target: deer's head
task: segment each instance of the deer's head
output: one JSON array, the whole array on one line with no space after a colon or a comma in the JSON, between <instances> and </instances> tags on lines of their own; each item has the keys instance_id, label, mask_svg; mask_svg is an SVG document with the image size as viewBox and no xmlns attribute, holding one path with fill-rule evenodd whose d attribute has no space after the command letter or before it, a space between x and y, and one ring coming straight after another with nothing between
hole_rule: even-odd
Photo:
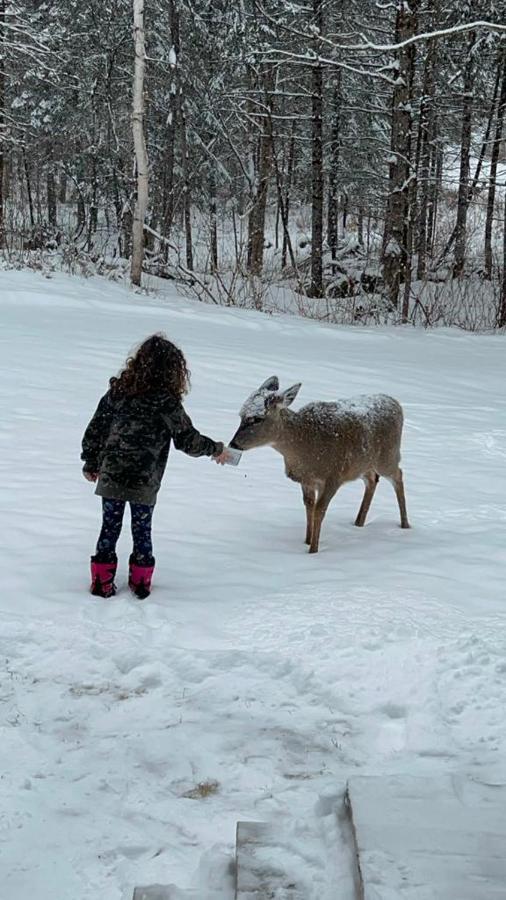
<instances>
[{"instance_id":1,"label":"deer's head","mask_svg":"<svg viewBox=\"0 0 506 900\"><path fill-rule=\"evenodd\" d=\"M279 392L279 381L276 376L272 376L263 383L245 402L240 411L241 423L230 444L234 449L246 450L275 443L281 427L280 412L292 404L300 390L301 384L296 384L283 392Z\"/></svg>"}]
</instances>

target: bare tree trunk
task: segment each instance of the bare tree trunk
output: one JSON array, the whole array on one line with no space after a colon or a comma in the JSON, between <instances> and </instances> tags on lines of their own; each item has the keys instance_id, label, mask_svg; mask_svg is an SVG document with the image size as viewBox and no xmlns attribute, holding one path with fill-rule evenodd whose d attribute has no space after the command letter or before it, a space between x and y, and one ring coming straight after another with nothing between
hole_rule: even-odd
<instances>
[{"instance_id":1,"label":"bare tree trunk","mask_svg":"<svg viewBox=\"0 0 506 900\"><path fill-rule=\"evenodd\" d=\"M5 40L5 26L6 0L0 0L0 249L5 246L5 208L4 185L5 161L5 146L4 133L6 125L6 114L5 105L6 101L5 82L6 77L5 66L5 54L3 49L3 45Z\"/></svg>"},{"instance_id":2,"label":"bare tree trunk","mask_svg":"<svg viewBox=\"0 0 506 900\"><path fill-rule=\"evenodd\" d=\"M84 230L86 223L86 209L83 196L81 191L79 187L77 199L77 204L76 231L74 237L77 238L81 235Z\"/></svg>"},{"instance_id":3,"label":"bare tree trunk","mask_svg":"<svg viewBox=\"0 0 506 900\"><path fill-rule=\"evenodd\" d=\"M406 226L410 196L410 181L415 175L411 162L412 130L412 94L415 60L415 45L411 44L399 50L396 66L392 105L391 157L389 173L389 187L382 252L383 262L383 272L386 289L392 306L397 306L400 284L404 277L408 258ZM400 43L414 36L416 32L418 0L397 0L397 11L395 35L395 43Z\"/></svg>"},{"instance_id":4,"label":"bare tree trunk","mask_svg":"<svg viewBox=\"0 0 506 900\"><path fill-rule=\"evenodd\" d=\"M146 253L150 252L153 253L155 248L156 234L159 231L158 226L158 222L156 216L151 209L151 214L148 220L149 230L145 230L145 235L144 240Z\"/></svg>"},{"instance_id":5,"label":"bare tree trunk","mask_svg":"<svg viewBox=\"0 0 506 900\"><path fill-rule=\"evenodd\" d=\"M263 134L260 140L260 146L258 180L258 187L256 197L249 218L248 251L248 267L251 274L260 275L263 267L263 258L265 238L265 220L267 199L271 168L271 157L270 140Z\"/></svg>"},{"instance_id":6,"label":"bare tree trunk","mask_svg":"<svg viewBox=\"0 0 506 900\"><path fill-rule=\"evenodd\" d=\"M506 327L506 201L504 204L503 240L503 262L502 285L500 304L498 313L497 324L500 329Z\"/></svg>"},{"instance_id":7,"label":"bare tree trunk","mask_svg":"<svg viewBox=\"0 0 506 900\"><path fill-rule=\"evenodd\" d=\"M274 245L276 252L279 248L279 228L281 216L280 201L283 202L283 177L279 172L279 167L276 155L275 147L273 145L272 150L272 156L276 172L277 197L275 223L275 241ZM286 143L283 142L282 164L281 169L282 174L286 172ZM272 122L270 122L270 130L272 136Z\"/></svg>"},{"instance_id":8,"label":"bare tree trunk","mask_svg":"<svg viewBox=\"0 0 506 900\"><path fill-rule=\"evenodd\" d=\"M327 242L329 246L332 260L336 260L338 244L338 174L340 161L341 89L341 73L339 71L337 84L334 89L331 130L331 153L328 190L327 227Z\"/></svg>"},{"instance_id":9,"label":"bare tree trunk","mask_svg":"<svg viewBox=\"0 0 506 900\"><path fill-rule=\"evenodd\" d=\"M364 211L361 205L358 210L357 225L357 235L359 243L362 247L364 243Z\"/></svg>"},{"instance_id":10,"label":"bare tree trunk","mask_svg":"<svg viewBox=\"0 0 506 900\"><path fill-rule=\"evenodd\" d=\"M311 276L310 297L322 297L324 293L323 276L323 166L323 74L321 65L315 64L312 71L312 225L311 256ZM319 43L318 36L322 34L323 25L322 0L313 0L313 23L317 33L316 42L316 51L319 52Z\"/></svg>"},{"instance_id":11,"label":"bare tree trunk","mask_svg":"<svg viewBox=\"0 0 506 900\"><path fill-rule=\"evenodd\" d=\"M30 224L32 231L32 236L35 226L35 221L32 190L30 175L26 154L23 148L23 160L25 175L30 220Z\"/></svg>"},{"instance_id":12,"label":"bare tree trunk","mask_svg":"<svg viewBox=\"0 0 506 900\"><path fill-rule=\"evenodd\" d=\"M420 112L418 183L420 199L417 227L417 247L418 255L417 278L421 280L425 278L426 270L428 236L427 226L430 185L431 137L434 133L434 127L436 115L435 104L435 74L437 54L437 45L435 39L428 42L424 73L423 90ZM434 6L431 2L431 12Z\"/></svg>"},{"instance_id":13,"label":"bare tree trunk","mask_svg":"<svg viewBox=\"0 0 506 900\"><path fill-rule=\"evenodd\" d=\"M369 257L371 245L371 212L368 208L367 220L366 233L367 237L366 242L366 253L367 257Z\"/></svg>"},{"instance_id":14,"label":"bare tree trunk","mask_svg":"<svg viewBox=\"0 0 506 900\"><path fill-rule=\"evenodd\" d=\"M236 213L235 209L236 208L232 207L232 222L234 238L234 242L235 260L236 268L239 269L241 262L241 253L239 240L237 228Z\"/></svg>"},{"instance_id":15,"label":"bare tree trunk","mask_svg":"<svg viewBox=\"0 0 506 900\"><path fill-rule=\"evenodd\" d=\"M297 272L297 268L295 256L288 228L288 212L283 195L283 189L282 174L279 167L274 142L274 138L272 118L269 118L269 128L271 140L271 152L275 175L278 198L278 207L283 229L283 248L286 248L290 256L291 263L295 273ZM284 264L284 268L286 265L286 258Z\"/></svg>"},{"instance_id":16,"label":"bare tree trunk","mask_svg":"<svg viewBox=\"0 0 506 900\"><path fill-rule=\"evenodd\" d=\"M343 235L346 230L349 210L349 196L346 190L343 194L342 213L342 229Z\"/></svg>"},{"instance_id":17,"label":"bare tree trunk","mask_svg":"<svg viewBox=\"0 0 506 900\"><path fill-rule=\"evenodd\" d=\"M144 224L148 201L148 161L144 130L144 84L145 62L144 7L144 0L133 0L134 32L135 62L134 72L132 126L137 174L137 193L133 220L132 239L131 280L133 285L140 285L144 252Z\"/></svg>"},{"instance_id":18,"label":"bare tree trunk","mask_svg":"<svg viewBox=\"0 0 506 900\"><path fill-rule=\"evenodd\" d=\"M292 124L288 162L288 167L284 198L284 212L285 218L283 222L283 238L281 262L282 268L286 268L287 262L287 258L288 244L290 243L289 228L289 220L291 193L293 178L295 158L295 119Z\"/></svg>"},{"instance_id":19,"label":"bare tree trunk","mask_svg":"<svg viewBox=\"0 0 506 900\"><path fill-rule=\"evenodd\" d=\"M123 254L126 259L131 259L132 253L133 218L131 207L128 204L123 211L121 221L123 237Z\"/></svg>"},{"instance_id":20,"label":"bare tree trunk","mask_svg":"<svg viewBox=\"0 0 506 900\"><path fill-rule=\"evenodd\" d=\"M404 273L404 284L402 305L401 312L401 320L404 325L408 322L409 316L410 301L413 272L413 254L414 232L414 218L416 207L416 180L412 179L410 186L410 190L411 196L408 203L407 215L405 229L406 263Z\"/></svg>"},{"instance_id":21,"label":"bare tree trunk","mask_svg":"<svg viewBox=\"0 0 506 900\"><path fill-rule=\"evenodd\" d=\"M217 224L217 210L216 187L216 174L213 159L210 163L209 183L210 205L209 204L210 226L210 244L211 270L214 274L218 269L218 247Z\"/></svg>"},{"instance_id":22,"label":"bare tree trunk","mask_svg":"<svg viewBox=\"0 0 506 900\"><path fill-rule=\"evenodd\" d=\"M169 56L169 66L171 73L171 80L169 94L169 107L164 176L163 225L163 236L169 239L174 217L174 196L175 152L176 136L178 124L179 80L178 68L180 53L180 34L179 13L176 7L175 0L169 0L169 14L172 46ZM163 246L163 255L166 263L168 259L169 245L164 241Z\"/></svg>"},{"instance_id":23,"label":"bare tree trunk","mask_svg":"<svg viewBox=\"0 0 506 900\"><path fill-rule=\"evenodd\" d=\"M93 235L97 232L98 220L97 197L98 184L97 183L97 170L96 159L93 157L92 164L92 172L91 199L89 209L89 216L87 240L87 248L88 252L91 252L93 245Z\"/></svg>"},{"instance_id":24,"label":"bare tree trunk","mask_svg":"<svg viewBox=\"0 0 506 900\"><path fill-rule=\"evenodd\" d=\"M187 139L186 118L181 105L180 112L181 142L182 164L183 164L184 200L183 213L185 233L186 266L189 271L193 271L194 264L193 259L192 225L191 222L191 189L190 178L189 155Z\"/></svg>"},{"instance_id":25,"label":"bare tree trunk","mask_svg":"<svg viewBox=\"0 0 506 900\"><path fill-rule=\"evenodd\" d=\"M265 221L268 190L272 167L272 139L269 126L269 121L272 110L272 75L264 75L266 112L262 118L261 133L259 139L256 187L256 192L248 223L248 270L253 275L260 275L262 271L265 239Z\"/></svg>"},{"instance_id":26,"label":"bare tree trunk","mask_svg":"<svg viewBox=\"0 0 506 900\"><path fill-rule=\"evenodd\" d=\"M50 162L50 167L47 172L46 183L47 211L47 220L50 227L56 232L57 226L57 195L56 182L52 166L52 162Z\"/></svg>"},{"instance_id":27,"label":"bare tree trunk","mask_svg":"<svg viewBox=\"0 0 506 900\"><path fill-rule=\"evenodd\" d=\"M58 192L58 197L60 204L65 204L67 199L67 180L68 182L67 176L64 172L60 176Z\"/></svg>"},{"instance_id":28,"label":"bare tree trunk","mask_svg":"<svg viewBox=\"0 0 506 900\"><path fill-rule=\"evenodd\" d=\"M432 255L435 233L435 221L438 199L439 186L438 185L438 172L439 160L442 155L442 153L438 138L438 125L436 117L431 139L429 185L427 207L427 227L426 231L427 253Z\"/></svg>"},{"instance_id":29,"label":"bare tree trunk","mask_svg":"<svg viewBox=\"0 0 506 900\"><path fill-rule=\"evenodd\" d=\"M118 172L116 164L113 169L112 178L112 183L113 203L115 212L116 226L118 233L118 252L122 255L123 253L122 236L121 232L122 230L122 213L123 209L121 201L118 179Z\"/></svg>"},{"instance_id":30,"label":"bare tree trunk","mask_svg":"<svg viewBox=\"0 0 506 900\"><path fill-rule=\"evenodd\" d=\"M454 277L460 277L464 272L467 233L467 218L469 203L470 152L472 133L473 92L475 67L473 50L476 38L476 34L472 32L469 39L466 64L464 71L463 106L461 141L459 186L457 208L457 215L455 237L455 248L453 272Z\"/></svg>"},{"instance_id":31,"label":"bare tree trunk","mask_svg":"<svg viewBox=\"0 0 506 900\"><path fill-rule=\"evenodd\" d=\"M492 250L492 234L496 189L497 168L503 132L504 118L506 106L506 52L502 51L499 67L502 71L501 90L497 114L495 135L492 147L486 220L484 248L485 266L485 275L489 280L492 276L493 259Z\"/></svg>"}]
</instances>

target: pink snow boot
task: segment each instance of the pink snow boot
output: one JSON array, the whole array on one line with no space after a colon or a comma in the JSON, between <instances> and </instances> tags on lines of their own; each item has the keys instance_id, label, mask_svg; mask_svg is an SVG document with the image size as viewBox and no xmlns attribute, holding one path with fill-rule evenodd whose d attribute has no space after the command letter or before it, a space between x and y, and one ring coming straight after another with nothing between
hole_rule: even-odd
<instances>
[{"instance_id":1,"label":"pink snow boot","mask_svg":"<svg viewBox=\"0 0 506 900\"><path fill-rule=\"evenodd\" d=\"M136 563L135 558L131 556L129 562L129 587L138 599L145 599L149 596L151 588L151 582L154 570L155 561L153 557L151 565L140 565Z\"/></svg>"},{"instance_id":2,"label":"pink snow boot","mask_svg":"<svg viewBox=\"0 0 506 900\"><path fill-rule=\"evenodd\" d=\"M112 598L116 593L116 587L114 583L114 579L117 567L117 556L113 561L107 562L100 562L95 555L91 559L91 578L92 582L90 590L92 595L107 598Z\"/></svg>"}]
</instances>

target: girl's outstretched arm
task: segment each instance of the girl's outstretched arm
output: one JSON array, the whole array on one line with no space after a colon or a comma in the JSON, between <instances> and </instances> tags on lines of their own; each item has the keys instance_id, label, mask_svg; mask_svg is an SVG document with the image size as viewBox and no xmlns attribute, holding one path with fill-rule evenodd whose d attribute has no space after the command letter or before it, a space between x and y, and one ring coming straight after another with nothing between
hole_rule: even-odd
<instances>
[{"instance_id":1,"label":"girl's outstretched arm","mask_svg":"<svg viewBox=\"0 0 506 900\"><path fill-rule=\"evenodd\" d=\"M199 432L193 425L182 404L178 403L171 409L162 414L165 422L170 432L176 448L193 457L207 456L218 457L223 453L224 447L223 443L215 441Z\"/></svg>"}]
</instances>

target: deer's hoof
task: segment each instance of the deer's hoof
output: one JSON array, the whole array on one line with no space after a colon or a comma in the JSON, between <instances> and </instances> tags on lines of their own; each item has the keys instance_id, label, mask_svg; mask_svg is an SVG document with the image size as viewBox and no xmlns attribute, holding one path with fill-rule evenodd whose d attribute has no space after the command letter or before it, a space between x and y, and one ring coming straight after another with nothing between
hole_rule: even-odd
<instances>
[{"instance_id":1,"label":"deer's hoof","mask_svg":"<svg viewBox=\"0 0 506 900\"><path fill-rule=\"evenodd\" d=\"M310 548L308 552L311 554L315 554L318 553L318 547L311 547L310 545Z\"/></svg>"}]
</instances>

